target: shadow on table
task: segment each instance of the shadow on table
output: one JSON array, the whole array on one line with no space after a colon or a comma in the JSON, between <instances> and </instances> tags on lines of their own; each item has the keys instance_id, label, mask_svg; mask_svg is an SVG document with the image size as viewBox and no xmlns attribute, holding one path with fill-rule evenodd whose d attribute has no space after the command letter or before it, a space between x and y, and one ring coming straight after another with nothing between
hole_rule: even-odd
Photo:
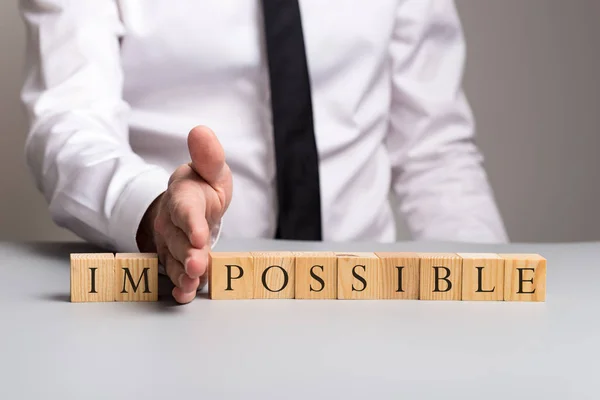
<instances>
[{"instance_id":1,"label":"shadow on table","mask_svg":"<svg viewBox=\"0 0 600 400\"><path fill-rule=\"evenodd\" d=\"M157 311L166 311L183 305L179 304L173 299L172 292L174 286L168 277L159 274L158 285L159 298L157 302L139 302L143 309ZM41 293L36 296L39 300L45 301L65 303L70 303L70 295L67 291L62 293ZM196 300L204 300L208 299L208 295L205 291L197 294Z\"/></svg>"},{"instance_id":2,"label":"shadow on table","mask_svg":"<svg viewBox=\"0 0 600 400\"><path fill-rule=\"evenodd\" d=\"M34 254L38 256L55 262L47 263L50 265L58 265L66 269L70 268L70 253L102 253L111 251L89 243L83 242L26 242L24 243L14 243L13 246L23 253ZM159 274L158 285L159 298L157 302L142 302L138 303L142 309L149 311L165 311L176 308L181 305L174 300L172 296L173 284L168 277ZM40 293L36 295L37 299L42 301L49 302L70 303L70 292L55 292L53 293ZM197 294L197 300L205 300L208 296L205 291Z\"/></svg>"}]
</instances>

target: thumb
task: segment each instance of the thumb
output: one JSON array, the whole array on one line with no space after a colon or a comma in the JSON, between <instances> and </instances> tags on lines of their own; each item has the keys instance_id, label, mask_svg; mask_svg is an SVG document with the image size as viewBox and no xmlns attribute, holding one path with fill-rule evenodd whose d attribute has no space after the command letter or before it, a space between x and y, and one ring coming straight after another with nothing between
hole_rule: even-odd
<instances>
[{"instance_id":1,"label":"thumb","mask_svg":"<svg viewBox=\"0 0 600 400\"><path fill-rule=\"evenodd\" d=\"M188 147L191 158L191 166L193 170L209 184L213 187L217 185L223 176L225 169L225 156L224 151L219 141L213 131L207 127L203 126L197 126L192 129L188 136Z\"/></svg>"}]
</instances>

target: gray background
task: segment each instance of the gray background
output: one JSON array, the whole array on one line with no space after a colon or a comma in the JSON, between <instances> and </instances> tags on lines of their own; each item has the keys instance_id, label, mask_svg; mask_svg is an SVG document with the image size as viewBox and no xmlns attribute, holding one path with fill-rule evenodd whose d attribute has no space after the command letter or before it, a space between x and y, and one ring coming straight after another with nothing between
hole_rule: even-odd
<instances>
[{"instance_id":1,"label":"gray background","mask_svg":"<svg viewBox=\"0 0 600 400\"><path fill-rule=\"evenodd\" d=\"M600 190L600 158L597 153L600 148L600 109L600 81L597 76L600 66L600 17L600 3L596 0L457 0L467 37L468 53L465 86L477 120L478 128L478 142L486 158L486 166L512 241L575 241L600 239L600 213L598 209ZM25 240L54 240L73 239L72 235L55 227L50 220L44 200L36 191L24 163L23 153L26 125L24 115L18 102L24 41L24 29L17 12L17 0L0 2L0 166L0 239ZM408 237L401 225L400 238Z\"/></svg>"},{"instance_id":2,"label":"gray background","mask_svg":"<svg viewBox=\"0 0 600 400\"><path fill-rule=\"evenodd\" d=\"M159 302L137 303L69 303L69 253L102 251L84 243L0 243L0 313L8 322L0 330L0 399L125 399L277 399L358 399L533 400L599 399L598 371L600 323L595 316L600 305L599 270L600 243L481 245L449 243L404 242L392 244L360 243L347 244L223 239L217 246L217 251L263 250L414 251L491 252L495 253L536 252L547 258L547 302L501 302L400 300L207 300L205 291L192 303L177 307L170 296L171 286L165 276L159 278Z\"/></svg>"}]
</instances>

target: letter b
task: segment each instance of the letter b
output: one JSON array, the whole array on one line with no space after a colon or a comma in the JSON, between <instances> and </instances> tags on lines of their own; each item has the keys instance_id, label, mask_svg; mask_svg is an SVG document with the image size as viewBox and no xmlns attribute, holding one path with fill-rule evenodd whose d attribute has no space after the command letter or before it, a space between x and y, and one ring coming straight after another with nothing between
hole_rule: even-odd
<instances>
[{"instance_id":1,"label":"letter b","mask_svg":"<svg viewBox=\"0 0 600 400\"><path fill-rule=\"evenodd\" d=\"M433 292L447 292L452 289L452 282L448 279L450 275L450 269L446 267L440 266L433 266L434 272L434 288ZM440 289L440 280L442 280L446 282L446 288L443 290ZM440 269L443 269L445 271L445 275L442 277L440 277L439 272Z\"/></svg>"}]
</instances>

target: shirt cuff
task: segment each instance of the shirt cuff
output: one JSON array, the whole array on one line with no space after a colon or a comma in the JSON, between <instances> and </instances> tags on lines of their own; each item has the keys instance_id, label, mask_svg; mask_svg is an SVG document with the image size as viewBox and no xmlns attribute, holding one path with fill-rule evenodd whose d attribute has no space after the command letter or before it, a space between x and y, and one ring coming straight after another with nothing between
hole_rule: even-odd
<instances>
[{"instance_id":1,"label":"shirt cuff","mask_svg":"<svg viewBox=\"0 0 600 400\"><path fill-rule=\"evenodd\" d=\"M147 209L156 198L167 189L170 176L167 172L162 169L157 167L142 173L129 182L121 194L113 213L109 225L109 234L114 241L117 252L139 252L136 238L139 225Z\"/></svg>"},{"instance_id":2,"label":"shirt cuff","mask_svg":"<svg viewBox=\"0 0 600 400\"><path fill-rule=\"evenodd\" d=\"M211 249L212 250L219 240L221 234L223 222L222 218L218 223L213 226L210 231Z\"/></svg>"}]
</instances>

